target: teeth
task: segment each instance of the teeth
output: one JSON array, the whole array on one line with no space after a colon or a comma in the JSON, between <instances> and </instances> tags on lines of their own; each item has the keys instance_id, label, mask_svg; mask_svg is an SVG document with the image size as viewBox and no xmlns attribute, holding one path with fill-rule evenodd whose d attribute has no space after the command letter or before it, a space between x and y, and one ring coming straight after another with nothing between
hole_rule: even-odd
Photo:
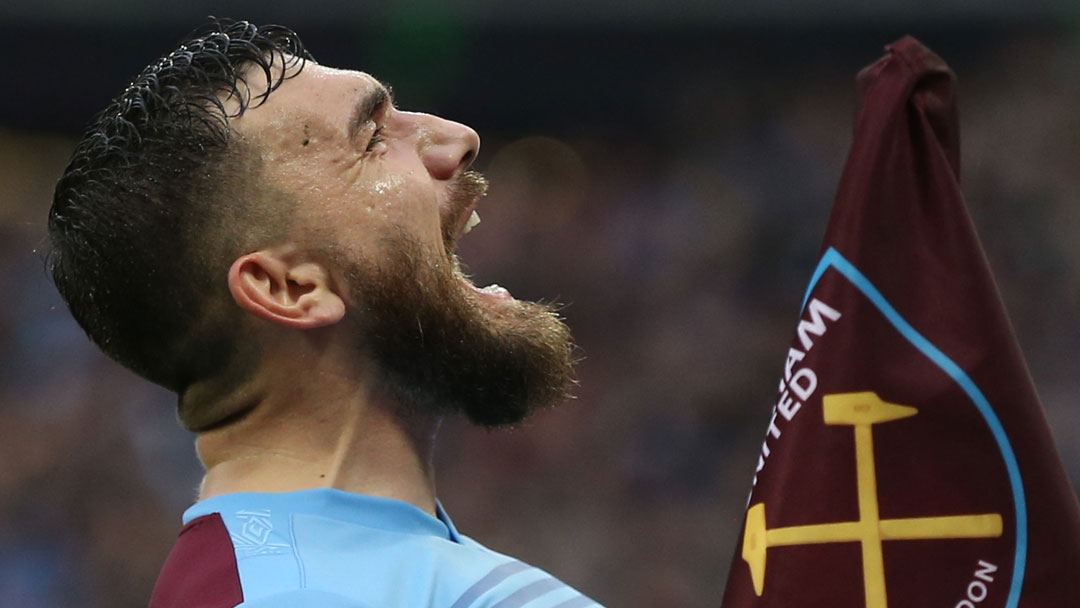
<instances>
[{"instance_id":1,"label":"teeth","mask_svg":"<svg viewBox=\"0 0 1080 608\"><path fill-rule=\"evenodd\" d=\"M480 217L476 211L473 211L470 216L466 224L464 229L464 233L468 233L477 225L481 222Z\"/></svg>"}]
</instances>

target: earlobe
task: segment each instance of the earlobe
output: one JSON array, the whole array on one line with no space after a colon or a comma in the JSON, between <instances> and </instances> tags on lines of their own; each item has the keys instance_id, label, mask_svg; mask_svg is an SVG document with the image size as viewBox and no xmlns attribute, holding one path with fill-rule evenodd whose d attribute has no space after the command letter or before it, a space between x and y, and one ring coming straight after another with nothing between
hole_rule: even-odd
<instances>
[{"instance_id":1,"label":"earlobe","mask_svg":"<svg viewBox=\"0 0 1080 608\"><path fill-rule=\"evenodd\" d=\"M228 281L230 292L235 302L242 308L260 318L277 324L300 329L311 329L334 324L344 317L345 310L344 301L330 288L328 271L322 266L312 262L291 263L287 256L266 250L243 255L233 263L229 270Z\"/></svg>"}]
</instances>

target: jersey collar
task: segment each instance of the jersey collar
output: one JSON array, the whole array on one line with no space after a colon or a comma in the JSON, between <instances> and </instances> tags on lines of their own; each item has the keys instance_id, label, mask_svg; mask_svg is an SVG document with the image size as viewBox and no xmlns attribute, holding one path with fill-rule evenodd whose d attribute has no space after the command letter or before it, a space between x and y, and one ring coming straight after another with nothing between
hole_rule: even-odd
<instances>
[{"instance_id":1,"label":"jersey collar","mask_svg":"<svg viewBox=\"0 0 1080 608\"><path fill-rule=\"evenodd\" d=\"M249 492L220 495L198 502L185 511L182 521L185 525L194 519L214 513L234 513L244 511L268 510L278 515L289 513L315 515L375 528L396 532L440 537L461 544L461 537L440 503L436 501L436 518L412 504L397 500L351 493L333 489L312 489L285 493L255 493Z\"/></svg>"}]
</instances>

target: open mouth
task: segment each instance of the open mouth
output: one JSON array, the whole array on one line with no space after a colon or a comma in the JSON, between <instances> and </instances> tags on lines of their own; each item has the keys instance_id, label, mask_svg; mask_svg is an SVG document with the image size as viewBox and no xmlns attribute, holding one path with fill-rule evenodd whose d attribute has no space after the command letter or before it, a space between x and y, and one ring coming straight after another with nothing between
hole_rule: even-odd
<instances>
[{"instance_id":1,"label":"open mouth","mask_svg":"<svg viewBox=\"0 0 1080 608\"><path fill-rule=\"evenodd\" d=\"M462 175L452 189L451 195L452 216L448 218L444 227L444 239L447 252L455 261L455 267L460 268L455 254L457 242L481 223L481 218L476 209L480 199L486 195L488 186L487 180L477 172L469 171ZM515 300L507 289L497 284L493 284L483 287L477 287L462 271L458 275L466 286L480 297L488 301L505 302Z\"/></svg>"},{"instance_id":2,"label":"open mouth","mask_svg":"<svg viewBox=\"0 0 1080 608\"><path fill-rule=\"evenodd\" d=\"M480 199L487 195L488 187L488 182L480 173L473 171L466 171L453 183L448 194L450 214L445 219L443 230L443 236L448 248L452 252L457 240L470 231L480 223L480 215L475 211Z\"/></svg>"}]
</instances>

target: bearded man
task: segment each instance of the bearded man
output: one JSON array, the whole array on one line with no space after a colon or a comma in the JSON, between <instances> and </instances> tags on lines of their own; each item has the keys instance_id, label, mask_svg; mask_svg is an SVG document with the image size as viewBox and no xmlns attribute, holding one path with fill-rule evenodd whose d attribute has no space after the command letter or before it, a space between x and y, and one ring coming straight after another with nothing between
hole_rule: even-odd
<instances>
[{"instance_id":1,"label":"bearded man","mask_svg":"<svg viewBox=\"0 0 1080 608\"><path fill-rule=\"evenodd\" d=\"M563 400L572 384L573 349L568 330L551 309L515 299L497 285L478 290L464 275L454 254L456 241L478 221L474 208L487 187L484 178L468 169L480 146L476 132L452 121L397 109L386 86L367 74L317 65L294 33L286 28L217 21L195 32L174 51L146 69L94 120L56 188L49 220L51 274L75 318L103 352L150 380L177 392L182 426L198 434L196 449L206 471L198 502L184 514L184 526L153 593L151 608L453 607L585 607L596 603L540 570L486 549L458 533L436 499L432 462L433 441L442 417L459 412L478 425L493 427L519 422L531 411Z\"/></svg>"}]
</instances>

